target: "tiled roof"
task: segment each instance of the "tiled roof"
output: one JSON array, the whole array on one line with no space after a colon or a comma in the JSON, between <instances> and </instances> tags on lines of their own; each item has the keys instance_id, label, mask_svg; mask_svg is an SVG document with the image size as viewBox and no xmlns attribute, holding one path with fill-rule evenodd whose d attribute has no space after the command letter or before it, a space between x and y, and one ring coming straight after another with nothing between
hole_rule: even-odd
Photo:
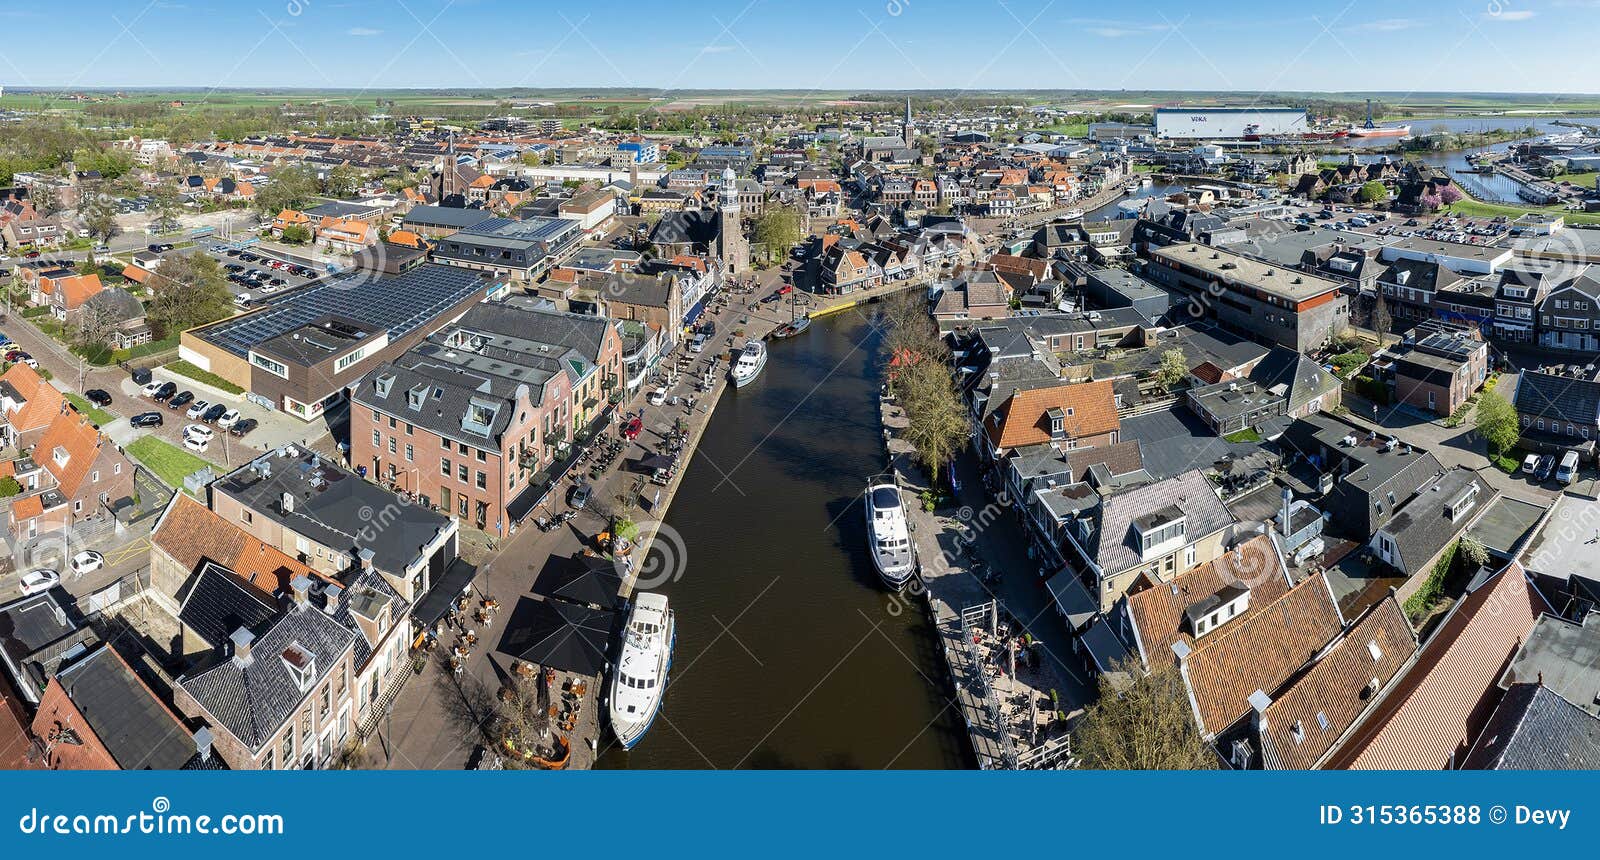
<instances>
[{"instance_id":1,"label":"tiled roof","mask_svg":"<svg viewBox=\"0 0 1600 860\"><path fill-rule=\"evenodd\" d=\"M1187 515L1186 531L1191 542L1216 532L1233 522L1233 517L1220 500L1211 484L1199 470L1191 470L1168 479L1119 492L1105 498L1100 507L1097 525L1083 548L1105 572L1114 573L1130 569L1141 563L1140 553L1135 544L1134 518L1175 505Z\"/></svg>"},{"instance_id":2,"label":"tiled roof","mask_svg":"<svg viewBox=\"0 0 1600 860\"><path fill-rule=\"evenodd\" d=\"M87 417L71 410L58 414L40 438L35 453L35 460L55 477L63 494L70 497L76 495L94 462L103 440L98 430L92 425ZM57 450L65 452L67 461L58 464L56 457Z\"/></svg>"},{"instance_id":3,"label":"tiled roof","mask_svg":"<svg viewBox=\"0 0 1600 860\"><path fill-rule=\"evenodd\" d=\"M1268 538L1259 536L1241 543L1233 552L1179 574L1170 583L1154 585L1128 595L1128 611L1137 629L1137 636L1145 659L1152 664L1176 659L1172 646L1181 641L1192 649L1196 641L1186 623L1186 613L1189 608L1216 595L1243 578L1236 571L1257 572L1249 576L1251 595L1249 607L1228 625L1241 623L1278 600L1289 591L1290 583Z\"/></svg>"},{"instance_id":4,"label":"tiled roof","mask_svg":"<svg viewBox=\"0 0 1600 860\"><path fill-rule=\"evenodd\" d=\"M1496 682L1540 614L1550 609L1543 598L1528 582L1522 566L1515 562L1463 597L1425 645L1418 660L1343 748L1328 762L1331 767L1350 769L1439 769L1457 763L1486 721L1488 704L1497 692Z\"/></svg>"},{"instance_id":5,"label":"tiled roof","mask_svg":"<svg viewBox=\"0 0 1600 860\"><path fill-rule=\"evenodd\" d=\"M298 576L307 576L315 581L328 579L280 550L253 537L184 493L178 493L151 535L152 541L187 570L197 570L206 559L223 565L267 594L286 592L291 581Z\"/></svg>"},{"instance_id":6,"label":"tiled roof","mask_svg":"<svg viewBox=\"0 0 1600 860\"><path fill-rule=\"evenodd\" d=\"M1416 650L1416 638L1397 600L1391 594L1372 608L1329 651L1289 687L1278 694L1264 712L1263 752L1269 768L1312 769L1375 700L1379 694L1368 686L1375 677L1381 692Z\"/></svg>"},{"instance_id":7,"label":"tiled roof","mask_svg":"<svg viewBox=\"0 0 1600 860\"><path fill-rule=\"evenodd\" d=\"M1015 448L1027 445L1049 443L1052 439L1046 412L1052 409L1061 409L1064 417L1063 427L1068 438L1079 438L1117 431L1120 427L1112 382L1106 379L1090 382L1061 385L1017 391L990 416L987 431L991 442L998 448Z\"/></svg>"},{"instance_id":8,"label":"tiled roof","mask_svg":"<svg viewBox=\"0 0 1600 860\"><path fill-rule=\"evenodd\" d=\"M35 370L25 364L17 363L0 376L0 392L7 386L25 403L15 414L7 416L7 421L19 433L46 427L60 411L65 397L56 389L44 381Z\"/></svg>"},{"instance_id":9,"label":"tiled roof","mask_svg":"<svg viewBox=\"0 0 1600 860\"><path fill-rule=\"evenodd\" d=\"M1463 765L1467 769L1538 770L1592 770L1600 767L1600 719L1538 683L1515 684L1504 696Z\"/></svg>"},{"instance_id":10,"label":"tiled roof","mask_svg":"<svg viewBox=\"0 0 1600 860\"><path fill-rule=\"evenodd\" d=\"M1243 620L1227 622L1215 633L1201 639L1186 665L1186 676L1194 698L1202 732L1213 735L1234 724L1251 710L1249 698L1256 690L1272 690L1282 685L1322 650L1339 632L1343 623L1325 579L1319 574L1303 581L1279 599Z\"/></svg>"}]
</instances>

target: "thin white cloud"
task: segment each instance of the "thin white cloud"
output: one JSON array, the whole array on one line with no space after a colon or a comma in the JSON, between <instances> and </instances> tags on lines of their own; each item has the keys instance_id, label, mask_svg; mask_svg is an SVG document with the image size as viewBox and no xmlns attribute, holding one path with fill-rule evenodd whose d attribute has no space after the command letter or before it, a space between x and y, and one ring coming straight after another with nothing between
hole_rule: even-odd
<instances>
[{"instance_id":1,"label":"thin white cloud","mask_svg":"<svg viewBox=\"0 0 1600 860\"><path fill-rule=\"evenodd\" d=\"M734 50L733 46L727 45L707 45L700 50L700 54L714 54L727 53Z\"/></svg>"},{"instance_id":2,"label":"thin white cloud","mask_svg":"<svg viewBox=\"0 0 1600 860\"><path fill-rule=\"evenodd\" d=\"M1391 18L1371 21L1362 25L1362 29L1381 32L1392 32L1413 29L1423 26L1423 22L1415 19L1403 18Z\"/></svg>"},{"instance_id":3,"label":"thin white cloud","mask_svg":"<svg viewBox=\"0 0 1600 860\"><path fill-rule=\"evenodd\" d=\"M381 35L383 31L382 30L363 27L353 27L346 31L346 35L357 37L371 37Z\"/></svg>"}]
</instances>

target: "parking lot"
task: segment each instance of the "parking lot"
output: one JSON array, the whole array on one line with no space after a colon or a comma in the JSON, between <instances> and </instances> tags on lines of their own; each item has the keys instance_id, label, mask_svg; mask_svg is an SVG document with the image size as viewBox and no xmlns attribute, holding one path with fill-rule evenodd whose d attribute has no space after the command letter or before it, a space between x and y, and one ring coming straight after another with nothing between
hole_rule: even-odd
<instances>
[{"instance_id":1,"label":"parking lot","mask_svg":"<svg viewBox=\"0 0 1600 860\"><path fill-rule=\"evenodd\" d=\"M173 249L153 244L150 249L163 248L161 255L188 254L198 250L218 260L228 278L228 287L240 307L248 307L264 299L275 298L313 282L322 274L312 261L296 259L252 245L241 246L215 240L201 239L191 247Z\"/></svg>"}]
</instances>

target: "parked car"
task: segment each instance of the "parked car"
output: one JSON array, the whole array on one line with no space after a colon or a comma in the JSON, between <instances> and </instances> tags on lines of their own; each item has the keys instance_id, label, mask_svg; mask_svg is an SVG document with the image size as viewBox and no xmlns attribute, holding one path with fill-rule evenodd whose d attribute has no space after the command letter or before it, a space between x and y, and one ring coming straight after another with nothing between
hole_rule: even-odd
<instances>
[{"instance_id":1,"label":"parked car","mask_svg":"<svg viewBox=\"0 0 1600 860\"><path fill-rule=\"evenodd\" d=\"M166 383L158 382L151 382L142 386L141 392L145 397L155 398Z\"/></svg>"},{"instance_id":2,"label":"parked car","mask_svg":"<svg viewBox=\"0 0 1600 860\"><path fill-rule=\"evenodd\" d=\"M228 432L236 437L244 437L252 431L259 425L257 419L246 418L239 421L229 428Z\"/></svg>"},{"instance_id":3,"label":"parked car","mask_svg":"<svg viewBox=\"0 0 1600 860\"><path fill-rule=\"evenodd\" d=\"M213 404L199 417L204 421L208 423L214 423L226 414L229 410L225 405L220 404Z\"/></svg>"},{"instance_id":4,"label":"parked car","mask_svg":"<svg viewBox=\"0 0 1600 860\"><path fill-rule=\"evenodd\" d=\"M1535 474L1535 479L1540 482L1547 480L1551 475L1556 461L1552 455L1542 455L1536 467Z\"/></svg>"},{"instance_id":5,"label":"parked car","mask_svg":"<svg viewBox=\"0 0 1600 860\"><path fill-rule=\"evenodd\" d=\"M654 406L660 406L665 402L667 391L666 387L658 387L651 392L648 397L648 402Z\"/></svg>"},{"instance_id":6,"label":"parked car","mask_svg":"<svg viewBox=\"0 0 1600 860\"><path fill-rule=\"evenodd\" d=\"M104 566L105 562L104 556L99 551L87 550L74 555L69 562L69 566L75 576L80 576L98 570Z\"/></svg>"},{"instance_id":7,"label":"parked car","mask_svg":"<svg viewBox=\"0 0 1600 860\"><path fill-rule=\"evenodd\" d=\"M37 569L23 574L20 579L21 592L23 596L29 596L45 592L60 584L60 577L56 571L47 569Z\"/></svg>"},{"instance_id":8,"label":"parked car","mask_svg":"<svg viewBox=\"0 0 1600 860\"><path fill-rule=\"evenodd\" d=\"M194 395L191 391L185 390L172 396L167 405L171 409L179 409L194 399Z\"/></svg>"},{"instance_id":9,"label":"parked car","mask_svg":"<svg viewBox=\"0 0 1600 860\"><path fill-rule=\"evenodd\" d=\"M167 400L177 393L177 385L169 381L160 383L152 397L158 402L162 402Z\"/></svg>"},{"instance_id":10,"label":"parked car","mask_svg":"<svg viewBox=\"0 0 1600 860\"><path fill-rule=\"evenodd\" d=\"M186 417L190 419L199 419L211 408L211 404L203 398L195 401L186 412Z\"/></svg>"},{"instance_id":11,"label":"parked car","mask_svg":"<svg viewBox=\"0 0 1600 860\"><path fill-rule=\"evenodd\" d=\"M202 438L209 440L214 437L215 431L210 427L206 425L197 423L192 423L184 427L182 433L185 438L192 437Z\"/></svg>"},{"instance_id":12,"label":"parked car","mask_svg":"<svg viewBox=\"0 0 1600 860\"><path fill-rule=\"evenodd\" d=\"M575 486L569 497L569 504L575 510L583 510L588 503L592 494L592 486L586 483Z\"/></svg>"},{"instance_id":13,"label":"parked car","mask_svg":"<svg viewBox=\"0 0 1600 860\"><path fill-rule=\"evenodd\" d=\"M198 452L205 452L209 445L210 439L196 436L185 436L183 440L183 447L191 451Z\"/></svg>"},{"instance_id":14,"label":"parked car","mask_svg":"<svg viewBox=\"0 0 1600 860\"><path fill-rule=\"evenodd\" d=\"M1577 451L1569 450L1563 454L1555 474L1556 480L1563 485L1570 485L1576 477L1579 464L1579 455Z\"/></svg>"},{"instance_id":15,"label":"parked car","mask_svg":"<svg viewBox=\"0 0 1600 860\"><path fill-rule=\"evenodd\" d=\"M104 407L111 405L113 401L109 393L101 389L91 389L84 392L84 398L90 402L97 406Z\"/></svg>"},{"instance_id":16,"label":"parked car","mask_svg":"<svg viewBox=\"0 0 1600 860\"><path fill-rule=\"evenodd\" d=\"M137 414L133 416L129 419L130 426L137 428L159 427L163 425L164 419L161 413L157 411L150 411Z\"/></svg>"},{"instance_id":17,"label":"parked car","mask_svg":"<svg viewBox=\"0 0 1600 860\"><path fill-rule=\"evenodd\" d=\"M1539 460L1539 455L1535 453L1529 453L1523 460L1520 468L1522 473L1531 477L1537 468Z\"/></svg>"},{"instance_id":18,"label":"parked car","mask_svg":"<svg viewBox=\"0 0 1600 860\"><path fill-rule=\"evenodd\" d=\"M236 409L227 409L217 420L217 426L222 429L230 429L242 419L242 414Z\"/></svg>"}]
</instances>

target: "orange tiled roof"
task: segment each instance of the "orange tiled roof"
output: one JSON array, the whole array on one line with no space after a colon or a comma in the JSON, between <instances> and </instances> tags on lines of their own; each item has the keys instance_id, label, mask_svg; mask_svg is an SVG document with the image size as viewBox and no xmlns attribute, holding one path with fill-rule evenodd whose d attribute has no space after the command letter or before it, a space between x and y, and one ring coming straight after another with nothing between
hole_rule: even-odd
<instances>
[{"instance_id":1,"label":"orange tiled roof","mask_svg":"<svg viewBox=\"0 0 1600 860\"><path fill-rule=\"evenodd\" d=\"M1120 429L1112 382L1107 379L1096 381L1016 391L988 419L987 432L992 443L999 448L1015 448L1028 445L1049 443L1052 438L1045 416L1048 409L1059 408L1065 413L1064 429L1068 437L1075 438L1099 435Z\"/></svg>"},{"instance_id":2,"label":"orange tiled roof","mask_svg":"<svg viewBox=\"0 0 1600 860\"><path fill-rule=\"evenodd\" d=\"M36 518L43 513L42 495L34 495L21 498L13 502L11 506L12 521L13 525Z\"/></svg>"},{"instance_id":3,"label":"orange tiled roof","mask_svg":"<svg viewBox=\"0 0 1600 860\"><path fill-rule=\"evenodd\" d=\"M423 241L419 235L411 231L405 230L398 230L388 234L387 241L393 244L414 248L424 248Z\"/></svg>"},{"instance_id":4,"label":"orange tiled roof","mask_svg":"<svg viewBox=\"0 0 1600 860\"><path fill-rule=\"evenodd\" d=\"M1372 678L1377 678L1381 689L1392 679L1416 650L1416 637L1393 593L1377 604L1345 634L1333 648L1284 691L1278 694L1264 712L1266 751L1269 766L1290 769L1312 769L1375 700L1367 688Z\"/></svg>"},{"instance_id":5,"label":"orange tiled roof","mask_svg":"<svg viewBox=\"0 0 1600 860\"><path fill-rule=\"evenodd\" d=\"M34 452L34 460L54 476L63 494L70 497L76 494L94 462L102 441L101 435L87 417L72 409L58 414L41 437ZM56 450L64 451L67 458L64 463L57 463Z\"/></svg>"},{"instance_id":6,"label":"orange tiled roof","mask_svg":"<svg viewBox=\"0 0 1600 860\"><path fill-rule=\"evenodd\" d=\"M56 415L61 412L64 397L60 391L47 383L29 365L18 363L7 370L0 380L10 385L26 403L15 413L6 417L9 424L18 432L25 432L46 427Z\"/></svg>"},{"instance_id":7,"label":"orange tiled roof","mask_svg":"<svg viewBox=\"0 0 1600 860\"><path fill-rule=\"evenodd\" d=\"M1276 602L1289 590L1290 585L1273 548L1260 536L1242 543L1233 552L1179 574L1168 584L1157 584L1129 593L1127 600L1128 614L1136 627L1141 648L1147 661L1176 660L1172 645L1181 641L1193 649L1196 640L1187 626L1185 614L1189 607L1215 595L1240 578L1232 572L1237 569L1270 569L1276 572L1268 576L1255 575L1250 577L1251 598L1248 609L1229 624L1239 623Z\"/></svg>"},{"instance_id":8,"label":"orange tiled roof","mask_svg":"<svg viewBox=\"0 0 1600 860\"><path fill-rule=\"evenodd\" d=\"M333 581L280 550L261 541L209 509L187 494L179 492L152 534L152 541L188 571L197 570L203 560L209 560L228 568L267 594L288 590L289 582L298 576Z\"/></svg>"},{"instance_id":9,"label":"orange tiled roof","mask_svg":"<svg viewBox=\"0 0 1600 860\"><path fill-rule=\"evenodd\" d=\"M1198 379L1205 384L1210 385L1233 379L1233 375L1229 373L1211 361L1206 361L1195 367L1191 372Z\"/></svg>"},{"instance_id":10,"label":"orange tiled roof","mask_svg":"<svg viewBox=\"0 0 1600 860\"><path fill-rule=\"evenodd\" d=\"M122 272L123 277L132 282L142 284L152 275L152 273L138 266L130 264L126 266Z\"/></svg>"},{"instance_id":11,"label":"orange tiled roof","mask_svg":"<svg viewBox=\"0 0 1600 860\"><path fill-rule=\"evenodd\" d=\"M1449 766L1476 738L1486 722L1503 668L1527 637L1540 614L1551 610L1544 599L1528 582L1523 567L1514 561L1496 576L1462 598L1422 650L1416 662L1349 741L1327 762L1329 767L1344 769L1439 769Z\"/></svg>"}]
</instances>

